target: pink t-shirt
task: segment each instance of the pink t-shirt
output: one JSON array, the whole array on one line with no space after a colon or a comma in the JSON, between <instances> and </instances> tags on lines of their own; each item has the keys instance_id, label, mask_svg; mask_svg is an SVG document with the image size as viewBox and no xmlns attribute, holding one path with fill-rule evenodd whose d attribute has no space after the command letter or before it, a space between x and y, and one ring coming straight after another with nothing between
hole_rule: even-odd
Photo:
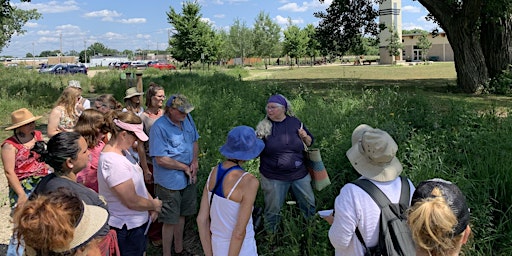
<instances>
[{"instance_id":1,"label":"pink t-shirt","mask_svg":"<svg viewBox=\"0 0 512 256\"><path fill-rule=\"evenodd\" d=\"M93 148L89 148L88 150L90 154L90 160L85 168L77 174L77 182L82 184L87 187L92 189L98 193L98 181L97 174L99 157L102 150L106 143L100 140L98 144Z\"/></svg>"},{"instance_id":2,"label":"pink t-shirt","mask_svg":"<svg viewBox=\"0 0 512 256\"><path fill-rule=\"evenodd\" d=\"M123 204L111 188L132 179L135 189L136 194L142 197L148 198L148 193L144 183L144 179L142 169L131 155L125 151L125 156L112 152L101 152L98 164L98 182L99 194L103 196L107 202L108 209L110 216L108 224L113 227L120 228L125 224L129 230L138 227L144 224L149 220L149 211L139 211L130 209Z\"/></svg>"}]
</instances>

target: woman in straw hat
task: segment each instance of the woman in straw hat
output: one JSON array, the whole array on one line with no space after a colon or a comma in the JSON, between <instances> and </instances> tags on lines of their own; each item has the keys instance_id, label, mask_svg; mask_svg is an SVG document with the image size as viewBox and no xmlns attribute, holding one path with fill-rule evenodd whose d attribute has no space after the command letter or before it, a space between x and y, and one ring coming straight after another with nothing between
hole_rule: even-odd
<instances>
[{"instance_id":1,"label":"woman in straw hat","mask_svg":"<svg viewBox=\"0 0 512 256\"><path fill-rule=\"evenodd\" d=\"M74 87L67 87L62 93L56 103L54 108L51 110L48 121L47 130L47 134L49 138L60 132L67 131L72 131L78 119L79 115L77 111L76 106L78 102L81 98L81 91Z\"/></svg>"},{"instance_id":2,"label":"woman in straw hat","mask_svg":"<svg viewBox=\"0 0 512 256\"><path fill-rule=\"evenodd\" d=\"M76 256L80 255L97 256L101 255L98 245L97 237L99 232L108 220L108 213L106 209L96 206L86 204L68 189L63 188L46 195L41 195L32 200L28 201L14 216L14 228L18 238L23 238L26 246L25 255L29 256L50 255L72 255Z\"/></svg>"},{"instance_id":3,"label":"woman in straw hat","mask_svg":"<svg viewBox=\"0 0 512 256\"><path fill-rule=\"evenodd\" d=\"M259 156L264 147L263 141L257 138L254 130L247 126L239 126L232 129L228 134L226 143L220 149L220 153L227 159L222 163L218 164L210 173L204 188L197 221L201 241L205 255L258 255L254 235L253 220L251 215L259 184L258 180L253 175L246 172L240 165L245 162Z\"/></svg>"},{"instance_id":4,"label":"woman in straw hat","mask_svg":"<svg viewBox=\"0 0 512 256\"><path fill-rule=\"evenodd\" d=\"M361 256L366 255L364 247L358 237L356 228L360 233L365 245L369 248L377 246L379 237L379 223L381 210L369 194L355 184L348 183L341 188L340 193L335 200L334 206L335 214L323 218L332 225L329 231L329 239L335 250L335 255L346 255ZM392 203L398 204L401 193L402 183L400 175L403 169L401 164L396 155L398 147L393 138L385 131L373 128L366 124L362 124L355 128L352 134L352 146L345 154L356 171L362 176L358 179L367 179L384 193ZM411 181L407 179L411 196L414 191L414 187Z\"/></svg>"},{"instance_id":5,"label":"woman in straw hat","mask_svg":"<svg viewBox=\"0 0 512 256\"><path fill-rule=\"evenodd\" d=\"M48 175L48 167L43 163L38 161L40 155L31 151L35 147L40 147L43 142L43 137L41 132L35 129L35 121L41 118L41 116L34 116L27 108L21 108L11 113L11 125L4 130L13 130L14 135L5 140L2 144L1 155L5 173L9 186L9 199L11 208L20 207L27 201L28 197L44 175ZM15 255L18 241L12 237L8 249L8 255ZM24 250L21 245L19 250Z\"/></svg>"},{"instance_id":6,"label":"woman in straw hat","mask_svg":"<svg viewBox=\"0 0 512 256\"><path fill-rule=\"evenodd\" d=\"M451 182L440 179L432 179L420 183L416 189L412 197L411 208L409 208L407 221L411 231L413 239L416 245L416 255L420 256L427 255L437 256L444 255L459 255L462 245L466 244L471 233L471 229L469 225L470 213L465 197L459 188Z\"/></svg>"},{"instance_id":7,"label":"woman in straw hat","mask_svg":"<svg viewBox=\"0 0 512 256\"><path fill-rule=\"evenodd\" d=\"M136 88L137 87L131 87L125 91L125 98L124 96L125 107L122 111L131 111L138 115L139 116L144 112L144 108L142 107L141 98L140 96L144 94L143 92L138 92Z\"/></svg>"}]
</instances>

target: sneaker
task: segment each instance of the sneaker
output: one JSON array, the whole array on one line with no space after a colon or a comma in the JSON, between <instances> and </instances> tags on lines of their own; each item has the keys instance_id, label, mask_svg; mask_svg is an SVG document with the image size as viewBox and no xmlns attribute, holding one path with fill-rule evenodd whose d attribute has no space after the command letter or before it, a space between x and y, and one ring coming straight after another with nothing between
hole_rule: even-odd
<instances>
[{"instance_id":1,"label":"sneaker","mask_svg":"<svg viewBox=\"0 0 512 256\"><path fill-rule=\"evenodd\" d=\"M155 247L162 247L162 240L159 240L155 241L151 241L151 244Z\"/></svg>"}]
</instances>

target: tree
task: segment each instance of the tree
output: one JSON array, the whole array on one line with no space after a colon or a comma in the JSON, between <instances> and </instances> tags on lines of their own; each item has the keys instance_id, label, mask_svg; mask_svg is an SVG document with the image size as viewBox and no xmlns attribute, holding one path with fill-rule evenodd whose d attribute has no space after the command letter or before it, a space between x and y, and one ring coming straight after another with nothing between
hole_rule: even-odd
<instances>
[{"instance_id":1,"label":"tree","mask_svg":"<svg viewBox=\"0 0 512 256\"><path fill-rule=\"evenodd\" d=\"M168 21L174 28L174 33L169 41L170 48L170 52L175 59L184 63L191 70L193 62L197 62L201 59L201 55L207 47L207 42L212 39L208 37L212 30L208 23L201 21L200 6L197 2L193 2L187 1L182 4L182 14L177 13L174 8L170 7L170 11L167 13Z\"/></svg>"},{"instance_id":2,"label":"tree","mask_svg":"<svg viewBox=\"0 0 512 256\"><path fill-rule=\"evenodd\" d=\"M454 59L457 76L457 86L463 91L470 93L480 93L488 84L489 78L494 78L507 68L512 61L512 1L506 0L498 0L488 1L480 0L464 1L442 0L418 0L430 13L426 18L435 20L446 33L447 37L454 52ZM366 21L362 21L356 25L362 24L375 23L376 16L362 16L349 12L351 3L362 10L368 10L378 5L379 0L353 0L349 1L333 1L328 10L325 21L334 33L340 32L334 29L341 26L334 25L353 16L360 17ZM341 31L359 29L364 26L356 26L352 28L344 26ZM340 11L330 13L332 9Z\"/></svg>"},{"instance_id":3,"label":"tree","mask_svg":"<svg viewBox=\"0 0 512 256\"><path fill-rule=\"evenodd\" d=\"M307 47L309 40L308 36L305 30L301 30L297 25L293 25L290 18L289 23L287 28L284 32L283 53L287 55L291 58L295 58L296 63L298 64L299 58L305 56ZM292 66L292 62L290 62L290 66Z\"/></svg>"},{"instance_id":4,"label":"tree","mask_svg":"<svg viewBox=\"0 0 512 256\"><path fill-rule=\"evenodd\" d=\"M394 30L394 29L390 27L389 29L391 36L391 37L385 40L389 42L388 45L386 47L390 55L390 56L394 56L395 58L401 54L401 48L402 50L404 46L403 45L401 42L401 38L399 38L398 32ZM393 63L395 64L396 62L394 59Z\"/></svg>"},{"instance_id":5,"label":"tree","mask_svg":"<svg viewBox=\"0 0 512 256\"><path fill-rule=\"evenodd\" d=\"M267 14L262 11L258 15L255 21L253 32L254 36L257 40L253 40L256 55L262 58L267 57L269 62L271 55L275 52L279 45L280 33L280 28L278 24L272 21L268 14ZM267 62L264 61L265 65L265 69L267 69Z\"/></svg>"},{"instance_id":6,"label":"tree","mask_svg":"<svg viewBox=\"0 0 512 256\"><path fill-rule=\"evenodd\" d=\"M0 7L0 25L2 28L2 33L0 33L0 51L10 43L11 37L15 34L21 35L27 31L22 28L29 20L35 20L40 19L41 15L36 9L28 10L22 10L15 7L11 5L9 0L2 0ZM21 2L30 2L30 0L21 0Z\"/></svg>"},{"instance_id":7,"label":"tree","mask_svg":"<svg viewBox=\"0 0 512 256\"><path fill-rule=\"evenodd\" d=\"M252 41L253 41L253 34L250 28L247 27L245 21L241 21L237 18L234 23L230 28L229 37L229 41L230 49L234 57L240 57L242 66L244 65L244 61L245 57L252 55L254 49Z\"/></svg>"},{"instance_id":8,"label":"tree","mask_svg":"<svg viewBox=\"0 0 512 256\"><path fill-rule=\"evenodd\" d=\"M427 60L428 52L432 45L432 41L431 43L428 38L428 34L426 31L422 31L420 37L419 35L418 41L416 44L417 47L422 50L422 58L425 62Z\"/></svg>"},{"instance_id":9,"label":"tree","mask_svg":"<svg viewBox=\"0 0 512 256\"><path fill-rule=\"evenodd\" d=\"M310 65L312 66L315 59L315 57L319 55L319 50L320 44L316 36L316 31L315 27L311 24L308 24L304 29L306 34L309 39L306 48L306 55L310 57Z\"/></svg>"},{"instance_id":10,"label":"tree","mask_svg":"<svg viewBox=\"0 0 512 256\"><path fill-rule=\"evenodd\" d=\"M27 58L31 58L34 57L32 53L26 53L25 57Z\"/></svg>"}]
</instances>

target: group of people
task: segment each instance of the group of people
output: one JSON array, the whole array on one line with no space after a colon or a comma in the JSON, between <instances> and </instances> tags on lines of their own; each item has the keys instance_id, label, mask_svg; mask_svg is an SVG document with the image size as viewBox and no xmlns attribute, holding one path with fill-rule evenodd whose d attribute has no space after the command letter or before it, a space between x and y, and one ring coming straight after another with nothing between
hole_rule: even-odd
<instances>
[{"instance_id":1,"label":"group of people","mask_svg":"<svg viewBox=\"0 0 512 256\"><path fill-rule=\"evenodd\" d=\"M310 176L305 165L304 148L314 144L314 137L304 124L294 115L290 102L281 94L272 95L266 103L266 115L254 129L247 126L238 126L229 131L225 144L219 150L226 159L213 167L203 188L198 211L196 186L199 168L199 134L191 113L195 108L183 94L173 94L167 101L163 87L152 83L144 94L133 88L126 89L125 108L111 95L100 95L92 105L82 98L80 85L74 80L64 91L49 116L48 127L49 140L45 145L41 132L35 129L35 121L42 117L35 116L26 108L14 111L11 115L12 124L5 129L15 133L2 144L2 158L9 187L9 199L14 211L14 232L10 247L10 255L52 255L48 252L70 255L143 255L146 249L147 237L155 246L162 246L163 255L190 255L183 243L184 230L186 217L197 214L198 231L205 255L258 255L251 212L260 186L264 197L264 229L269 234L280 233L281 209L290 191L305 219L310 219L316 214L315 199ZM464 197L456 185L437 179L421 183L415 190L409 179L412 197L408 216L418 255L445 255L458 253L470 234L469 215ZM378 243L378 225L380 209L365 192L353 184L345 184L335 202L335 214L324 218L331 224L329 237L337 255L365 255L363 244L373 247ZM384 192L393 203L398 202L401 188L400 177L402 167L395 155L398 149L393 139L384 131L363 124L353 131L352 146L346 154L354 169ZM242 164L260 157L260 179L245 171ZM361 232L363 242L355 234L356 228ZM145 94L145 109L140 98ZM51 220L52 216L61 216L59 220Z\"/></svg>"}]
</instances>

